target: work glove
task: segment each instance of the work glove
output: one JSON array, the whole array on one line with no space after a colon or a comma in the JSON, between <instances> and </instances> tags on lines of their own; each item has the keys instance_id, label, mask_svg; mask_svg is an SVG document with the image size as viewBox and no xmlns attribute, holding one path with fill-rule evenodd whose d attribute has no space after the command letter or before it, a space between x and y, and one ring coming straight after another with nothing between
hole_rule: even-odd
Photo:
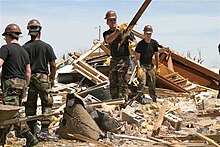
<instances>
[{"instance_id":1,"label":"work glove","mask_svg":"<svg viewBox=\"0 0 220 147\"><path fill-rule=\"evenodd\" d=\"M105 66L110 65L110 62L112 58L112 56L109 56L103 64L103 65L107 65Z\"/></svg>"},{"instance_id":2,"label":"work glove","mask_svg":"<svg viewBox=\"0 0 220 147\"><path fill-rule=\"evenodd\" d=\"M117 27L117 30L120 32L122 32L127 29L127 23L125 23L121 24L121 25Z\"/></svg>"},{"instance_id":3,"label":"work glove","mask_svg":"<svg viewBox=\"0 0 220 147\"><path fill-rule=\"evenodd\" d=\"M51 88L54 87L55 84L54 81L56 79L52 78L54 79L50 79Z\"/></svg>"},{"instance_id":4,"label":"work glove","mask_svg":"<svg viewBox=\"0 0 220 147\"><path fill-rule=\"evenodd\" d=\"M143 71L141 67L139 67L137 73L138 78L141 78L143 73Z\"/></svg>"},{"instance_id":5,"label":"work glove","mask_svg":"<svg viewBox=\"0 0 220 147\"><path fill-rule=\"evenodd\" d=\"M160 68L159 67L154 69L156 70L154 71L156 75L159 75L160 73Z\"/></svg>"},{"instance_id":6,"label":"work glove","mask_svg":"<svg viewBox=\"0 0 220 147\"><path fill-rule=\"evenodd\" d=\"M135 47L136 47L136 43L132 41L128 41L130 42L129 47L129 49L131 49Z\"/></svg>"}]
</instances>

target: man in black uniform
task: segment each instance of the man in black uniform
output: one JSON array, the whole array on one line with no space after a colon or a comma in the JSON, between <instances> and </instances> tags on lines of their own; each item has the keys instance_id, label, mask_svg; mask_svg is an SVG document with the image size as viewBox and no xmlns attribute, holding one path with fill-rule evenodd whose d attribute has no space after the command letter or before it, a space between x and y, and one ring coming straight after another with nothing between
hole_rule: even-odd
<instances>
[{"instance_id":1,"label":"man in black uniform","mask_svg":"<svg viewBox=\"0 0 220 147\"><path fill-rule=\"evenodd\" d=\"M40 40L41 32L42 27L39 21L35 19L33 19L28 22L27 28L29 31L29 35L31 36L31 40L29 41L23 46L28 53L30 58L31 72L32 73L30 82L29 87L27 100L26 105L26 114L27 116L36 115L37 105L38 94L41 99L42 111L42 113L47 113L45 114L51 113L52 110L53 100L52 96L48 93L48 89L50 89L52 85L53 87L54 85L54 80L56 72L56 65L55 63L56 57L52 47L48 44ZM56 141L58 138L54 137L49 134L48 128L50 124L50 118L48 118L41 121L41 130L39 134L37 134L38 139L46 141L47 140L52 140ZM33 134L36 134L36 121L29 121L28 124ZM49 63L50 67L49 69L48 66ZM50 68L50 72L49 71Z\"/></svg>"},{"instance_id":2,"label":"man in black uniform","mask_svg":"<svg viewBox=\"0 0 220 147\"><path fill-rule=\"evenodd\" d=\"M18 25L14 24L9 24L6 28L4 33L1 35L5 36L5 40L7 44L8 45L3 45L0 50L0 67L2 67L2 74L1 79L3 94L3 103L4 105L8 105L21 106L22 104L22 100L24 97L26 92L26 88L29 83L31 74L30 63L28 54L24 49L24 48L20 46L18 42L21 31ZM29 128L25 121L22 123L14 125L16 130L16 135L19 137L25 137L26 139L26 146L31 146L35 145L39 142L38 141L32 133L31 133ZM22 115L18 113L15 117L19 117Z\"/></svg>"},{"instance_id":3,"label":"man in black uniform","mask_svg":"<svg viewBox=\"0 0 220 147\"><path fill-rule=\"evenodd\" d=\"M143 97L143 92L146 82L146 80L149 88L149 93L154 102L156 102L156 97L157 99L156 92L155 80L156 81L155 73L156 72L157 76L159 73L159 61L158 48L158 44L156 40L150 38L153 32L153 30L152 26L148 25L147 24L144 28L144 34L145 38L138 43L135 50L136 54L136 62L138 69L138 80L140 83L138 86L138 93L140 93L140 97ZM154 64L153 66L152 59L154 55L155 56L156 66L155 71L154 73Z\"/></svg>"},{"instance_id":4,"label":"man in black uniform","mask_svg":"<svg viewBox=\"0 0 220 147\"><path fill-rule=\"evenodd\" d=\"M136 42L136 41L133 34L131 33L121 45L120 43L122 39L123 33L123 32L127 27L126 23L119 26L118 27L116 20L117 20L117 16L115 12L113 10L109 10L106 14L105 18L107 21L107 25L109 26L109 30L105 31L103 34L104 39L106 43L108 43L110 50L112 58L110 62L110 70L109 74L110 86L110 92L112 99L122 98L126 100L128 100L128 94L129 90L128 89L128 81L127 83L128 70L130 63L129 55L130 55L128 47L129 45L129 39Z\"/></svg>"}]
</instances>

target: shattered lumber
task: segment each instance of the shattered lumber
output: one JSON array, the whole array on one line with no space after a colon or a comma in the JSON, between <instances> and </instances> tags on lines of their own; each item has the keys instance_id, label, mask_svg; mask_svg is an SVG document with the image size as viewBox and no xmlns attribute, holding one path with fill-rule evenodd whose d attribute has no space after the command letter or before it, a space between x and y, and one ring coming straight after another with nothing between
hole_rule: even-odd
<instances>
[{"instance_id":1,"label":"shattered lumber","mask_svg":"<svg viewBox=\"0 0 220 147\"><path fill-rule=\"evenodd\" d=\"M89 103L85 104L88 106L98 107L102 107L104 105L102 104L111 105L120 105L125 103L125 100L123 99L111 99L113 100L108 100L99 102Z\"/></svg>"},{"instance_id":2,"label":"shattered lumber","mask_svg":"<svg viewBox=\"0 0 220 147\"><path fill-rule=\"evenodd\" d=\"M152 135L150 136L154 137L159 134L160 128L162 124L164 117L164 115L166 111L166 109L168 105L168 101L166 99L159 110L158 119L157 119L153 129Z\"/></svg>"},{"instance_id":3,"label":"shattered lumber","mask_svg":"<svg viewBox=\"0 0 220 147\"><path fill-rule=\"evenodd\" d=\"M95 144L102 147L110 147L110 146L95 140L85 136L78 134L69 134L68 132L68 135L74 138L84 141Z\"/></svg>"},{"instance_id":4,"label":"shattered lumber","mask_svg":"<svg viewBox=\"0 0 220 147\"><path fill-rule=\"evenodd\" d=\"M116 138L120 138L129 139L142 141L154 143L156 143L158 142L151 139L138 137L134 136L126 135L111 133L110 135L108 132L107 137L112 139Z\"/></svg>"},{"instance_id":5,"label":"shattered lumber","mask_svg":"<svg viewBox=\"0 0 220 147\"><path fill-rule=\"evenodd\" d=\"M158 136L158 138L167 139L167 140L176 139L183 141L187 141L192 140L196 141L197 140L201 140L201 138L197 135L189 134L191 135L183 136L184 137L178 136L169 136L171 137L163 136ZM205 136L213 140L218 141L219 141L220 135L209 135Z\"/></svg>"},{"instance_id":6,"label":"shattered lumber","mask_svg":"<svg viewBox=\"0 0 220 147\"><path fill-rule=\"evenodd\" d=\"M82 55L77 59L73 62L74 69L81 74L87 78L92 81L96 84L104 83L104 82L108 81L108 77L104 75L104 74L100 72L96 69L91 66L85 62L83 60L92 53L99 47L101 46L102 42L98 42L84 54Z\"/></svg>"},{"instance_id":7,"label":"shattered lumber","mask_svg":"<svg viewBox=\"0 0 220 147\"><path fill-rule=\"evenodd\" d=\"M197 136L203 140L208 142L213 145L217 147L220 147L220 145L219 145L213 140L199 133L197 133Z\"/></svg>"},{"instance_id":8,"label":"shattered lumber","mask_svg":"<svg viewBox=\"0 0 220 147\"><path fill-rule=\"evenodd\" d=\"M214 113L209 113L201 114L197 114L198 117L216 117L220 116L220 112L212 112Z\"/></svg>"}]
</instances>

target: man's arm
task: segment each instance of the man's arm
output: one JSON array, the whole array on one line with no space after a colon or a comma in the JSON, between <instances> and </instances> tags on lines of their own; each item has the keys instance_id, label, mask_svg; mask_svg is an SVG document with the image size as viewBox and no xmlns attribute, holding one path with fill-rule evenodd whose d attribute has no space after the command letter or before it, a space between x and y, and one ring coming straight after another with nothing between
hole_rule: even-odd
<instances>
[{"instance_id":1,"label":"man's arm","mask_svg":"<svg viewBox=\"0 0 220 147\"><path fill-rule=\"evenodd\" d=\"M107 43L111 43L116 39L120 32L116 30L113 32L113 33L107 36L106 37L105 42Z\"/></svg>"},{"instance_id":2,"label":"man's arm","mask_svg":"<svg viewBox=\"0 0 220 147\"><path fill-rule=\"evenodd\" d=\"M56 69L56 65L55 61L51 61L50 63L49 61L50 69L50 76L49 74L50 79L55 79Z\"/></svg>"},{"instance_id":3,"label":"man's arm","mask_svg":"<svg viewBox=\"0 0 220 147\"><path fill-rule=\"evenodd\" d=\"M1 68L4 62L4 60L0 58L0 66Z\"/></svg>"},{"instance_id":4,"label":"man's arm","mask_svg":"<svg viewBox=\"0 0 220 147\"><path fill-rule=\"evenodd\" d=\"M159 66L159 54L160 53L156 52L153 54L155 55L156 67L157 69Z\"/></svg>"},{"instance_id":5,"label":"man's arm","mask_svg":"<svg viewBox=\"0 0 220 147\"><path fill-rule=\"evenodd\" d=\"M28 87L30 81L31 75L31 71L30 64L27 64L26 67L26 83Z\"/></svg>"},{"instance_id":6,"label":"man's arm","mask_svg":"<svg viewBox=\"0 0 220 147\"><path fill-rule=\"evenodd\" d=\"M137 53L136 51L136 62L137 68L140 68L140 53Z\"/></svg>"}]
</instances>

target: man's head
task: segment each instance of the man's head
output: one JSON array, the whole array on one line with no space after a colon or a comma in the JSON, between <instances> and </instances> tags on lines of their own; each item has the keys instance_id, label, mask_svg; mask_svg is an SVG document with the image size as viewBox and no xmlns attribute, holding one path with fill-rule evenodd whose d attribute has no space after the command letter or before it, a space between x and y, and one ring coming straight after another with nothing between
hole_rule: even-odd
<instances>
[{"instance_id":1,"label":"man's head","mask_svg":"<svg viewBox=\"0 0 220 147\"><path fill-rule=\"evenodd\" d=\"M107 23L111 29L112 26L113 28L116 27L116 23L117 15L115 12L116 11L110 10L108 11L107 12L105 16L106 21L107 19Z\"/></svg>"},{"instance_id":2,"label":"man's head","mask_svg":"<svg viewBox=\"0 0 220 147\"><path fill-rule=\"evenodd\" d=\"M42 27L40 23L37 19L33 19L29 21L27 27L27 28L29 31L29 33L28 34L32 36L34 36L39 35L37 34L41 31Z\"/></svg>"},{"instance_id":3,"label":"man's head","mask_svg":"<svg viewBox=\"0 0 220 147\"><path fill-rule=\"evenodd\" d=\"M17 39L21 36L18 35L22 34L20 27L16 24L11 24L7 25L7 27L5 29L4 33L1 35L6 37L7 36L9 36L13 39Z\"/></svg>"},{"instance_id":4,"label":"man's head","mask_svg":"<svg viewBox=\"0 0 220 147\"><path fill-rule=\"evenodd\" d=\"M107 12L105 16L105 19L108 19L106 20L111 19L116 19L117 17L116 13L114 12L116 11L111 10L107 11Z\"/></svg>"},{"instance_id":5,"label":"man's head","mask_svg":"<svg viewBox=\"0 0 220 147\"><path fill-rule=\"evenodd\" d=\"M145 32L143 33L150 36L151 34L152 36L153 30L153 29L151 25L146 25L143 30Z\"/></svg>"}]
</instances>

